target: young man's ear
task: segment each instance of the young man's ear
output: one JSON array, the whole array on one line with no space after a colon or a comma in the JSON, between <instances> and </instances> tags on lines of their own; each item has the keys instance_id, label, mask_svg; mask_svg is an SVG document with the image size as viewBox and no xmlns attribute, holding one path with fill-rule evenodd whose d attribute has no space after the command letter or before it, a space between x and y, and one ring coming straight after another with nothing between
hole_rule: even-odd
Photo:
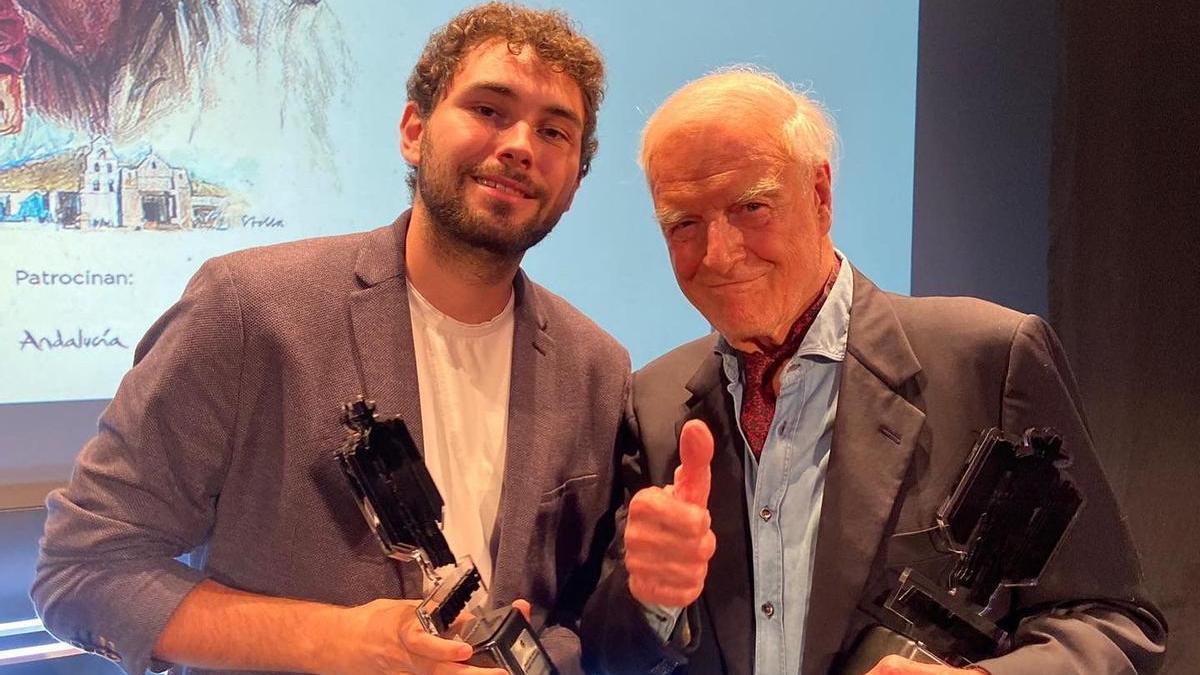
<instances>
[{"instance_id":1,"label":"young man's ear","mask_svg":"<svg viewBox=\"0 0 1200 675\"><path fill-rule=\"evenodd\" d=\"M424 121L415 102L407 101L399 126L400 146L402 155L408 164L415 167L420 165L421 157L421 136L423 131Z\"/></svg>"}]
</instances>

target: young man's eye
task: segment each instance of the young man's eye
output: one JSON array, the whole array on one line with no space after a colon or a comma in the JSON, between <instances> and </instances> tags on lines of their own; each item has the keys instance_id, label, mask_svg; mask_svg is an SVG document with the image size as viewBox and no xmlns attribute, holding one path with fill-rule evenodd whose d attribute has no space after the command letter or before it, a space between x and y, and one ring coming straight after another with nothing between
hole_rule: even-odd
<instances>
[{"instance_id":1,"label":"young man's eye","mask_svg":"<svg viewBox=\"0 0 1200 675\"><path fill-rule=\"evenodd\" d=\"M474 108L476 112L480 115L484 117L492 117L498 114L498 111L494 108L490 106L486 105L476 105Z\"/></svg>"},{"instance_id":2,"label":"young man's eye","mask_svg":"<svg viewBox=\"0 0 1200 675\"><path fill-rule=\"evenodd\" d=\"M568 137L566 133L560 129L552 127L546 127L541 130L542 136L553 141L559 141L568 140Z\"/></svg>"}]
</instances>

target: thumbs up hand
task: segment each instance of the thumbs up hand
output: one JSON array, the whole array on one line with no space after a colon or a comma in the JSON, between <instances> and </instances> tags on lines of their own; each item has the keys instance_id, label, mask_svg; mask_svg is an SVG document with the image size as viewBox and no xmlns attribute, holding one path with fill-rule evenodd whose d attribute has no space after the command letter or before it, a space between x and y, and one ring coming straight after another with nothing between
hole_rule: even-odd
<instances>
[{"instance_id":1,"label":"thumbs up hand","mask_svg":"<svg viewBox=\"0 0 1200 675\"><path fill-rule=\"evenodd\" d=\"M635 494L630 503L624 538L626 567L628 571L630 592L641 604L683 608L695 601L703 589L709 562L717 546L707 505L711 484L711 463L714 446L712 435L705 424L698 420L689 420L681 430L679 445L681 465L676 469L672 486L646 488Z\"/></svg>"}]
</instances>

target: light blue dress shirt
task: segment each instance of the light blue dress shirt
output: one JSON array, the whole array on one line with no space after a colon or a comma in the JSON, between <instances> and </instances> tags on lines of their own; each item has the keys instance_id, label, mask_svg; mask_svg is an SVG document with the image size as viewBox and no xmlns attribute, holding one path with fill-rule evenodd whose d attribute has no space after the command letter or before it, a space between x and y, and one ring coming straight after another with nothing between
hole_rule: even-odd
<instances>
[{"instance_id":1,"label":"light blue dress shirt","mask_svg":"<svg viewBox=\"0 0 1200 675\"><path fill-rule=\"evenodd\" d=\"M744 452L745 484L753 569L755 614L755 672L762 675L800 673L818 527L841 376L841 366L845 356L853 286L852 267L844 260L835 283L794 356L783 367L775 413L760 459ZM744 385L736 351L721 337L715 349L722 356L728 391L740 416ZM655 607L647 609L647 617L664 641L670 633L681 610Z\"/></svg>"}]
</instances>

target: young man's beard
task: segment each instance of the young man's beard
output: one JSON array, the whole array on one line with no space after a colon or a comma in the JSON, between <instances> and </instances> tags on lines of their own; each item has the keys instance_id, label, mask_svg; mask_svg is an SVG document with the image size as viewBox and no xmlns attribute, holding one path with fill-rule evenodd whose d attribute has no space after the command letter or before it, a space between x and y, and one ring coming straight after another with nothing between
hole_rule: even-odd
<instances>
[{"instance_id":1,"label":"young man's beard","mask_svg":"<svg viewBox=\"0 0 1200 675\"><path fill-rule=\"evenodd\" d=\"M511 259L520 256L547 236L561 218L561 212L548 214L536 213L524 222L511 222L512 206L503 202L494 202L489 209L471 209L465 202L465 191L474 167L443 167L435 160L423 162L422 168L417 171L417 192L429 215L431 228L446 243L484 251L498 258ZM432 158L424 150L423 157Z\"/></svg>"}]
</instances>

